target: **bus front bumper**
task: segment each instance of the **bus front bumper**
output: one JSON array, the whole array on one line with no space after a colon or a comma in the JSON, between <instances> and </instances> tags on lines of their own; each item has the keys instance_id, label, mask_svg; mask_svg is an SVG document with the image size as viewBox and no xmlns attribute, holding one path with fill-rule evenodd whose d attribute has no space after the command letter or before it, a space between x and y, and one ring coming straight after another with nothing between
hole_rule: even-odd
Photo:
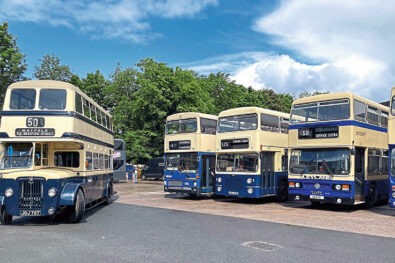
<instances>
[{"instance_id":1,"label":"bus front bumper","mask_svg":"<svg viewBox=\"0 0 395 263\"><path fill-rule=\"evenodd\" d=\"M20 180L8 179L2 179L0 183L0 193L3 193L0 197L1 205L5 207L7 213L13 216L50 216L55 214L57 210L62 189L62 184L61 180L39 180L43 183L41 185L30 183L27 179L24 187ZM37 194L32 191L29 194L21 195L20 190L23 187L36 190ZM48 194L48 190L52 188L56 189L56 194L52 198ZM7 197L5 193L8 189L12 189L13 195Z\"/></svg>"},{"instance_id":2,"label":"bus front bumper","mask_svg":"<svg viewBox=\"0 0 395 263\"><path fill-rule=\"evenodd\" d=\"M288 200L293 201L306 201L337 204L353 205L355 204L354 191L354 182L350 181L338 181L316 180L304 179L300 180L294 179L289 179L288 196ZM349 189L348 191L336 190L336 185L348 185ZM301 187L296 187L297 184Z\"/></svg>"}]
</instances>

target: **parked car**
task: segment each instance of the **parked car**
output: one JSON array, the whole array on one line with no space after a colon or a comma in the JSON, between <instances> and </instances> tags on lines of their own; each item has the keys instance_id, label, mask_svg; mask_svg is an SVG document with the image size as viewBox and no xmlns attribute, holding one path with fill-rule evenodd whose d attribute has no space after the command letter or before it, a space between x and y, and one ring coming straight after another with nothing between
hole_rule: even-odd
<instances>
[{"instance_id":1,"label":"parked car","mask_svg":"<svg viewBox=\"0 0 395 263\"><path fill-rule=\"evenodd\" d=\"M158 158L153 158L149 160L142 170L141 175L141 179L144 180L151 178L158 179L162 179L164 175L164 158L162 157L156 157Z\"/></svg>"}]
</instances>

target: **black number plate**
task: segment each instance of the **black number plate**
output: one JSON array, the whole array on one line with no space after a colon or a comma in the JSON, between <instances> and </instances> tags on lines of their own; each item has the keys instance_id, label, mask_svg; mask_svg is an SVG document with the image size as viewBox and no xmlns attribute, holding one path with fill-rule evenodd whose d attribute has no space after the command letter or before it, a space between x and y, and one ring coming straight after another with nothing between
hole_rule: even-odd
<instances>
[{"instance_id":1,"label":"black number plate","mask_svg":"<svg viewBox=\"0 0 395 263\"><path fill-rule=\"evenodd\" d=\"M39 210L21 210L20 212L20 216L41 216L41 211Z\"/></svg>"},{"instance_id":2,"label":"black number plate","mask_svg":"<svg viewBox=\"0 0 395 263\"><path fill-rule=\"evenodd\" d=\"M45 119L42 117L30 117L26 118L26 126L29 127L44 127L45 125Z\"/></svg>"}]
</instances>

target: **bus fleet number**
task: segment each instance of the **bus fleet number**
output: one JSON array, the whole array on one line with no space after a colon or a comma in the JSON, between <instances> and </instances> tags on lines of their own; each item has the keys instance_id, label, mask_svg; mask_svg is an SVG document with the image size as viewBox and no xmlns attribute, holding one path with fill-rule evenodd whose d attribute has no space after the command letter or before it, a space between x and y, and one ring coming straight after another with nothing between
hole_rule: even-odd
<instances>
[{"instance_id":1,"label":"bus fleet number","mask_svg":"<svg viewBox=\"0 0 395 263\"><path fill-rule=\"evenodd\" d=\"M40 117L28 117L26 120L26 126L29 127L44 127L45 123L45 119Z\"/></svg>"}]
</instances>

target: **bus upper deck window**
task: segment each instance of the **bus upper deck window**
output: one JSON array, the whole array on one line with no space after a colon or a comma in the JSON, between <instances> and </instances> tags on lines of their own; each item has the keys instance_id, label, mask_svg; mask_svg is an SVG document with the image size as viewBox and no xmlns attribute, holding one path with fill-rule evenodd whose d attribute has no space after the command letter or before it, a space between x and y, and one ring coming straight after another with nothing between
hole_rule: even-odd
<instances>
[{"instance_id":1,"label":"bus upper deck window","mask_svg":"<svg viewBox=\"0 0 395 263\"><path fill-rule=\"evenodd\" d=\"M11 94L10 109L34 109L35 105L36 95L36 90L32 89L16 89L11 91Z\"/></svg>"},{"instance_id":2,"label":"bus upper deck window","mask_svg":"<svg viewBox=\"0 0 395 263\"><path fill-rule=\"evenodd\" d=\"M66 105L66 90L43 89L42 89L40 92L39 104L39 108L45 110L61 110L65 109Z\"/></svg>"},{"instance_id":3,"label":"bus upper deck window","mask_svg":"<svg viewBox=\"0 0 395 263\"><path fill-rule=\"evenodd\" d=\"M77 112L81 114L83 113L82 108L82 99L80 94L76 93L75 94L75 104L76 112Z\"/></svg>"}]
</instances>

